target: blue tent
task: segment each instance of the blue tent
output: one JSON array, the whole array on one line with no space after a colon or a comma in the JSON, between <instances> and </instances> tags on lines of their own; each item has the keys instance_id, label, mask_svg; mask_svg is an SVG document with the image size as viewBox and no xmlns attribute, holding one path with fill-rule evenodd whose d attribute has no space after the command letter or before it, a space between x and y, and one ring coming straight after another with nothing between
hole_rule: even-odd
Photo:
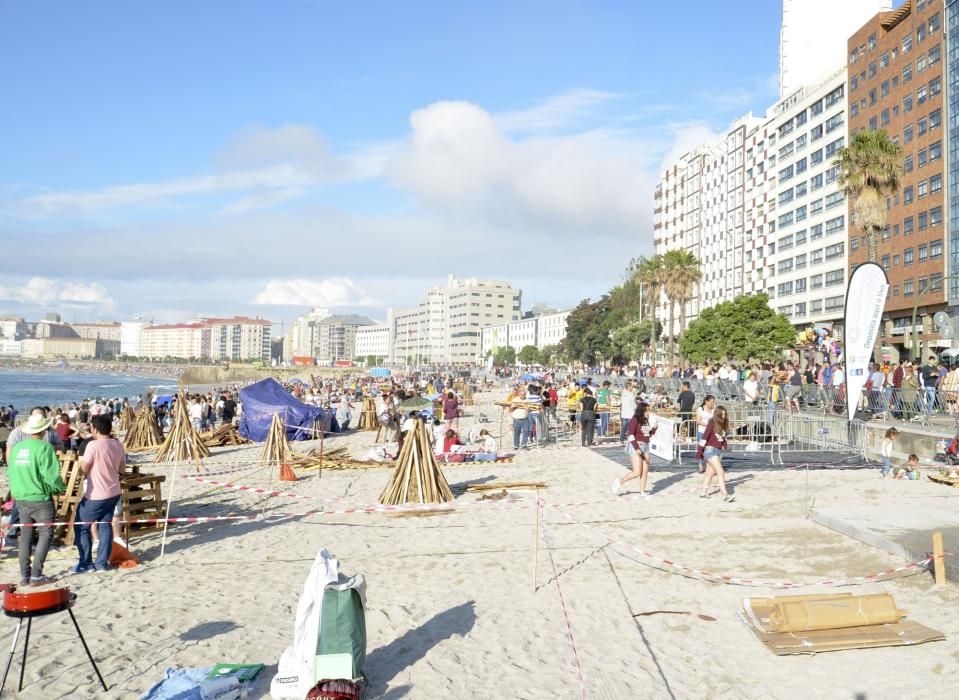
<instances>
[{"instance_id":1,"label":"blue tent","mask_svg":"<svg viewBox=\"0 0 959 700\"><path fill-rule=\"evenodd\" d=\"M157 405L168 406L172 404L173 400L173 395L168 395L166 396L158 396L153 399L153 403Z\"/></svg>"},{"instance_id":2,"label":"blue tent","mask_svg":"<svg viewBox=\"0 0 959 700\"><path fill-rule=\"evenodd\" d=\"M391 370L388 368L374 367L369 370L369 376L374 377L383 378L391 376Z\"/></svg>"},{"instance_id":3,"label":"blue tent","mask_svg":"<svg viewBox=\"0 0 959 700\"><path fill-rule=\"evenodd\" d=\"M287 439L292 440L303 440L312 439L314 426L317 420L326 432L341 432L333 410L328 411L305 404L295 398L274 379L268 378L240 390L243 414L239 424L240 434L256 442L262 442L266 440L274 414L278 414L286 427Z\"/></svg>"}]
</instances>

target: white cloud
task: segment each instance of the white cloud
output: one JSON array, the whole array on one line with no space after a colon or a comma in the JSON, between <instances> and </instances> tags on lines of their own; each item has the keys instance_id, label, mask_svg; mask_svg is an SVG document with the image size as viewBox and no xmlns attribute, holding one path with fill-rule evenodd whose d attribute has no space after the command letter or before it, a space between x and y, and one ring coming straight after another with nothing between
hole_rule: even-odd
<instances>
[{"instance_id":1,"label":"white cloud","mask_svg":"<svg viewBox=\"0 0 959 700\"><path fill-rule=\"evenodd\" d=\"M254 303L265 305L298 305L331 308L349 306L365 306L379 304L376 300L372 299L350 279L338 277L318 280L300 278L271 280L255 296Z\"/></svg>"},{"instance_id":2,"label":"white cloud","mask_svg":"<svg viewBox=\"0 0 959 700\"><path fill-rule=\"evenodd\" d=\"M673 126L671 130L672 141L670 146L661 159L660 170L663 170L673 165L683 156L699 146L718 144L720 136L717 130L702 122L691 123Z\"/></svg>"},{"instance_id":3,"label":"white cloud","mask_svg":"<svg viewBox=\"0 0 959 700\"><path fill-rule=\"evenodd\" d=\"M23 284L0 286L0 300L12 301L29 306L47 306L53 304L76 305L96 305L104 309L111 309L114 305L114 301L104 286L97 283L85 283L55 280L43 277L34 277L26 280Z\"/></svg>"},{"instance_id":4,"label":"white cloud","mask_svg":"<svg viewBox=\"0 0 959 700\"><path fill-rule=\"evenodd\" d=\"M406 150L391 161L388 170L394 182L428 206L454 213L551 232L611 230L634 234L650 228L653 182L647 171L650 152L644 143L617 136L617 132L587 132L575 135L514 140L507 137L487 111L468 102L439 102L414 112L410 119L412 131Z\"/></svg>"},{"instance_id":5,"label":"white cloud","mask_svg":"<svg viewBox=\"0 0 959 700\"><path fill-rule=\"evenodd\" d=\"M499 129L509 132L524 132L550 130L568 126L580 121L598 107L620 98L621 94L588 89L577 89L559 95L551 96L542 102L527 109L506 112L495 115L495 123Z\"/></svg>"}]
</instances>

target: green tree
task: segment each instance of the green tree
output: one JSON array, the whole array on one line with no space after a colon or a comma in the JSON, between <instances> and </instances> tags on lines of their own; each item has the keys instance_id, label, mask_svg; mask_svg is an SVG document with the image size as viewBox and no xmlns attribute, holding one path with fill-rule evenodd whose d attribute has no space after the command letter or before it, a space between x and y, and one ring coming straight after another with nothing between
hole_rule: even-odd
<instances>
[{"instance_id":1,"label":"green tree","mask_svg":"<svg viewBox=\"0 0 959 700\"><path fill-rule=\"evenodd\" d=\"M675 365L676 357L677 338L685 331L686 323L686 305L692 297L696 287L702 276L699 260L690 252L683 250L671 250L662 255L662 275L663 289L668 299L670 312L669 316L668 337L670 348L671 363ZM675 324L674 309L678 305L680 318L679 333L675 332Z\"/></svg>"},{"instance_id":2,"label":"green tree","mask_svg":"<svg viewBox=\"0 0 959 700\"><path fill-rule=\"evenodd\" d=\"M869 262L876 262L878 257L878 234L886 225L887 208L885 201L887 196L898 192L903 171L902 147L891 140L885 130L862 129L851 135L849 147L841 148L833 164L839 167L839 185L847 197L852 200L856 222L867 239Z\"/></svg>"},{"instance_id":3,"label":"green tree","mask_svg":"<svg viewBox=\"0 0 959 700\"><path fill-rule=\"evenodd\" d=\"M540 353L537 347L530 345L522 347L517 356L517 358L521 364L528 365L538 364L541 362Z\"/></svg>"},{"instance_id":4,"label":"green tree","mask_svg":"<svg viewBox=\"0 0 959 700\"><path fill-rule=\"evenodd\" d=\"M547 366L553 365L561 359L561 350L559 345L546 345L540 352L540 363Z\"/></svg>"},{"instance_id":5,"label":"green tree","mask_svg":"<svg viewBox=\"0 0 959 700\"><path fill-rule=\"evenodd\" d=\"M655 332L651 343L655 353L656 344L659 338L659 328L656 324L656 310L664 284L664 274L662 256L657 256L653 258L641 258L636 265L634 280L642 286L643 292L642 297L648 309L649 315L653 323Z\"/></svg>"},{"instance_id":6,"label":"green tree","mask_svg":"<svg viewBox=\"0 0 959 700\"><path fill-rule=\"evenodd\" d=\"M584 300L572 311L567 319L567 334L561 345L568 360L581 362L588 365L596 365L600 358L611 358L610 329L622 324L622 316L610 312L610 295L605 295L595 302Z\"/></svg>"},{"instance_id":7,"label":"green tree","mask_svg":"<svg viewBox=\"0 0 959 700\"><path fill-rule=\"evenodd\" d=\"M705 310L690 325L686 332L680 339L680 348L683 354L690 362L697 363L727 359L772 361L781 355L782 350L792 347L796 340L796 332L786 315L776 313L768 304L768 297L762 293L750 296L741 296Z\"/></svg>"},{"instance_id":8,"label":"green tree","mask_svg":"<svg viewBox=\"0 0 959 700\"><path fill-rule=\"evenodd\" d=\"M506 346L508 347L497 347L493 352L493 357L494 365L499 366L506 366L513 365L516 360L516 352L513 348Z\"/></svg>"},{"instance_id":9,"label":"green tree","mask_svg":"<svg viewBox=\"0 0 959 700\"><path fill-rule=\"evenodd\" d=\"M619 364L626 364L631 361L636 361L640 360L651 344L654 333L653 320L648 318L642 321L634 321L612 331L610 336L613 361Z\"/></svg>"}]
</instances>

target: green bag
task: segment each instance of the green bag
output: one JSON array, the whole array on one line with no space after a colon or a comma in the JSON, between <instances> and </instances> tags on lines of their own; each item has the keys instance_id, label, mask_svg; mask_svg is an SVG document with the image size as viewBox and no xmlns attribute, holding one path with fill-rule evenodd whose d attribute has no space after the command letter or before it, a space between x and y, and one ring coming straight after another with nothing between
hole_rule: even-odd
<instances>
[{"instance_id":1,"label":"green bag","mask_svg":"<svg viewBox=\"0 0 959 700\"><path fill-rule=\"evenodd\" d=\"M321 627L318 643L317 654L350 654L353 660L353 679L358 678L362 675L366 657L366 638L365 615L361 595L355 587L342 590L327 588L323 594Z\"/></svg>"}]
</instances>

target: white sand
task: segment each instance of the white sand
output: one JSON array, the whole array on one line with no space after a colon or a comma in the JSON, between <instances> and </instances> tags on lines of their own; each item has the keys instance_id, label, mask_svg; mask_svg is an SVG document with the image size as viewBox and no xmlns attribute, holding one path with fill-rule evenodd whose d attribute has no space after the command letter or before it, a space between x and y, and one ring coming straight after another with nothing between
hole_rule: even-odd
<instances>
[{"instance_id":1,"label":"white sand","mask_svg":"<svg viewBox=\"0 0 959 700\"><path fill-rule=\"evenodd\" d=\"M255 697L266 696L277 658L291 640L294 608L317 549L329 547L347 573L363 572L368 582L368 698L578 697L579 688L548 552L541 549L536 593L531 580L534 509L485 505L427 517L361 514L292 518L278 522L214 523L172 527L165 557L159 560L159 535L143 536L132 543L146 561L139 569L71 577L65 582L80 595L75 611L111 690L108 697L135 698L163 677L165 668L211 666L218 662L266 663ZM569 444L521 453L513 464L451 465L444 471L452 485L492 479L547 482L546 502L589 501L599 503L562 511L589 527L570 523L559 511L547 508L545 530L559 576L589 697L609 698L671 697L944 697L959 679L959 591L953 583L937 590L926 573L844 590L890 592L913 619L945 632L949 640L917 646L780 658L767 651L735 617L742 596L775 594L775 590L718 584L652 568L649 561L619 545L606 546L605 534L704 570L753 578L823 580L876 573L902 562L803 519L803 472L761 469L735 471L736 504L695 498L699 475L669 467L652 474L657 493L651 500L612 497L608 486L626 462L619 449L589 450ZM103 697L66 615L35 622L22 698ZM232 491L209 493L210 485L177 480L174 516L306 512L320 503ZM386 469L310 472L284 490L357 503L373 503L389 479ZM219 449L205 465L208 472L237 467L238 472L210 478L263 486L269 472L238 463L257 459L260 447ZM820 471L809 474L819 500L849 493L850 485L877 486L873 471ZM50 554L46 573L61 575L75 562L75 549ZM373 433L356 433L328 441L327 445L348 444L359 454L372 444ZM685 615L632 616L654 610L690 611L716 617L712 622ZM883 497L894 507L896 490L913 486L907 482L882 482ZM16 579L15 553L4 553L2 581ZM0 648L9 649L14 623L5 621ZM5 692L15 691L20 659L15 660ZM476 501L472 493L457 502Z\"/></svg>"}]
</instances>

